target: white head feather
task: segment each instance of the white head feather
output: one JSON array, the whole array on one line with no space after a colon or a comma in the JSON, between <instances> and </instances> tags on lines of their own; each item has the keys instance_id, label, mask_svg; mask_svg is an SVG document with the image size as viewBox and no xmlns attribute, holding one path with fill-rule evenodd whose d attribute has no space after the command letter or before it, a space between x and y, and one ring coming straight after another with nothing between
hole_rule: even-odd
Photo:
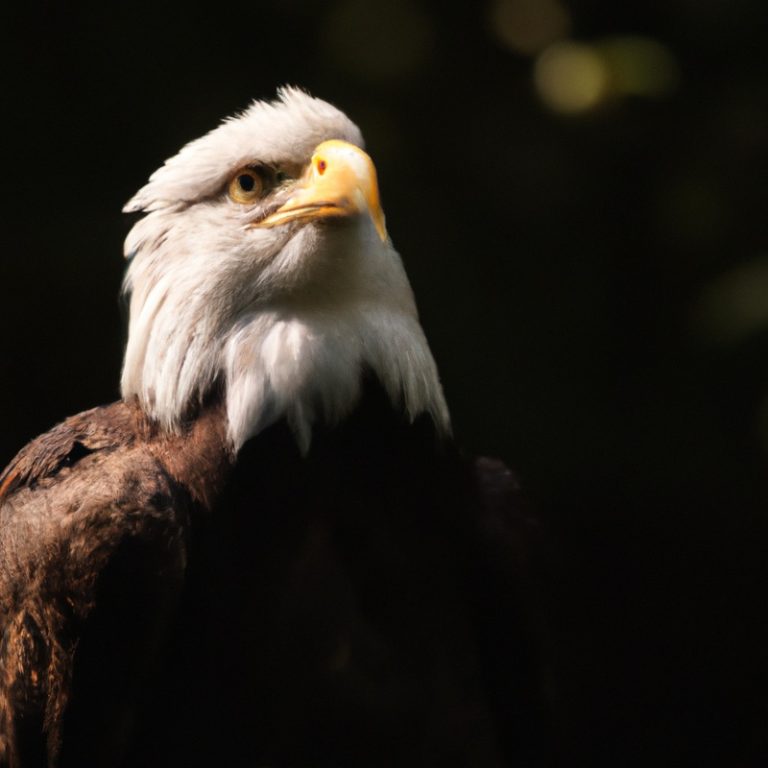
<instances>
[{"instance_id":1,"label":"white head feather","mask_svg":"<svg viewBox=\"0 0 768 768\"><path fill-rule=\"evenodd\" d=\"M281 416L289 421L303 450L308 448L313 422L336 423L353 409L359 398L362 369L367 366L377 375L395 406L403 409L411 419L426 411L444 434L449 431L449 419L435 365L419 322L412 293L400 259L388 240L382 243L369 216L357 216L338 227L315 223L268 228L250 227L251 218L225 194L228 181L238 169L255 164L278 168L298 168L307 164L315 147L327 139L340 139L362 147L361 131L338 109L297 89L281 89L275 102L254 102L250 108L184 148L160 168L126 206L125 211L147 211L126 239L126 255L131 259L124 286L131 295L129 334L121 382L123 398L137 396L144 409L166 429L175 430L218 382L224 387L229 435L235 449Z\"/></svg>"}]
</instances>

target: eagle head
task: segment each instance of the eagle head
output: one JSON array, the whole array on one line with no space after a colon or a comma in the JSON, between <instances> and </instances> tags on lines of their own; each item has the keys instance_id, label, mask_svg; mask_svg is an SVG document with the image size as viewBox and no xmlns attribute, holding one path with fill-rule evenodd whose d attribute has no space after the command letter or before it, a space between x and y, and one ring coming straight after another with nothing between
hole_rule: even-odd
<instances>
[{"instance_id":1,"label":"eagle head","mask_svg":"<svg viewBox=\"0 0 768 768\"><path fill-rule=\"evenodd\" d=\"M362 372L369 369L380 381L394 406L412 419L427 412L441 433L449 431L449 418L432 355L418 321L414 299L400 259L387 236L374 167L357 126L335 107L296 88L283 88L273 102L257 101L169 159L124 207L126 212L145 212L125 240L129 263L124 286L130 297L130 323L121 383L123 398L137 398L146 412L166 430L177 430L217 387L223 392L229 437L235 450L278 418L286 418L303 450L308 449L313 424L319 420L332 426L352 410L360 397Z\"/></svg>"}]
</instances>

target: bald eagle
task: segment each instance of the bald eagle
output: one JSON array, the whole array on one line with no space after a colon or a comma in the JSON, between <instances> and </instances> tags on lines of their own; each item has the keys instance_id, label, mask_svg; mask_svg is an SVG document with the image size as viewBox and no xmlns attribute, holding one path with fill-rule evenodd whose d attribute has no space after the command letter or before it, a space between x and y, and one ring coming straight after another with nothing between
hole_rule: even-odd
<instances>
[{"instance_id":1,"label":"bald eagle","mask_svg":"<svg viewBox=\"0 0 768 768\"><path fill-rule=\"evenodd\" d=\"M453 444L448 409L401 260L387 235L375 170L356 125L330 104L288 87L273 102L256 102L170 158L124 208L144 215L127 236L125 292L130 298L130 317L119 401L69 418L23 448L0 477L0 766L36 766L295 766L501 766L525 754L537 716L537 684L520 596L526 522L511 473L497 460L465 458Z\"/></svg>"}]
</instances>

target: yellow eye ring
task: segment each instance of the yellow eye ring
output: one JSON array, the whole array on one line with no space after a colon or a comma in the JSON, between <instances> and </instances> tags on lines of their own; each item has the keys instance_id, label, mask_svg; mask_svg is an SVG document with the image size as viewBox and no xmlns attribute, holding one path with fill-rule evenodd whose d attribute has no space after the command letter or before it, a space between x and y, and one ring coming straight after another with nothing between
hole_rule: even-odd
<instances>
[{"instance_id":1,"label":"yellow eye ring","mask_svg":"<svg viewBox=\"0 0 768 768\"><path fill-rule=\"evenodd\" d=\"M253 203L261 197L264 191L265 184L261 174L256 170L247 167L239 170L232 178L229 184L228 194L231 199L236 202L242 204L246 204Z\"/></svg>"}]
</instances>

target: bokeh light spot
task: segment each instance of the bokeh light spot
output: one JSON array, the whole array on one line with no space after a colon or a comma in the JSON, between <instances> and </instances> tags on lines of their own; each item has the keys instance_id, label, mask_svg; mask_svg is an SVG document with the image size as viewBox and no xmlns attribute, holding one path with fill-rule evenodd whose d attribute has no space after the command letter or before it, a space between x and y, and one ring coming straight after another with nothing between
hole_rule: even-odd
<instances>
[{"instance_id":1,"label":"bokeh light spot","mask_svg":"<svg viewBox=\"0 0 768 768\"><path fill-rule=\"evenodd\" d=\"M558 0L493 0L489 7L488 17L491 31L501 42L514 51L526 55L534 55L553 42L567 36L570 30L571 23L569 13Z\"/></svg>"},{"instance_id":2,"label":"bokeh light spot","mask_svg":"<svg viewBox=\"0 0 768 768\"><path fill-rule=\"evenodd\" d=\"M345 0L337 5L327 18L324 33L324 47L329 58L334 60L348 72L355 74L362 80L370 79L381 81L399 80L415 74L423 68L433 52L434 34L432 20L417 6L408 0L393 0L386 4L359 3L354 0Z\"/></svg>"},{"instance_id":3,"label":"bokeh light spot","mask_svg":"<svg viewBox=\"0 0 768 768\"><path fill-rule=\"evenodd\" d=\"M547 106L556 111L564 113L578 113L586 111L597 106L606 94L609 84L609 74L605 61L593 47L575 42L562 42L550 46L540 55L535 64L534 79L539 95Z\"/></svg>"},{"instance_id":4,"label":"bokeh light spot","mask_svg":"<svg viewBox=\"0 0 768 768\"><path fill-rule=\"evenodd\" d=\"M693 310L693 326L698 335L708 340L723 344L729 344L738 342L755 332L768 330L768 255L747 263L721 276L703 290Z\"/></svg>"},{"instance_id":5,"label":"bokeh light spot","mask_svg":"<svg viewBox=\"0 0 768 768\"><path fill-rule=\"evenodd\" d=\"M542 101L555 112L575 114L593 109L609 99L618 100L628 97L660 98L674 91L679 81L679 68L671 51L658 41L635 36L615 37L589 44L570 41L553 43L537 57L534 73L535 84Z\"/></svg>"},{"instance_id":6,"label":"bokeh light spot","mask_svg":"<svg viewBox=\"0 0 768 768\"><path fill-rule=\"evenodd\" d=\"M618 95L656 97L670 94L676 87L679 80L679 72L676 60L668 48L657 41L645 38L628 36L624 37L609 38L600 46L611 75L612 88Z\"/></svg>"}]
</instances>

